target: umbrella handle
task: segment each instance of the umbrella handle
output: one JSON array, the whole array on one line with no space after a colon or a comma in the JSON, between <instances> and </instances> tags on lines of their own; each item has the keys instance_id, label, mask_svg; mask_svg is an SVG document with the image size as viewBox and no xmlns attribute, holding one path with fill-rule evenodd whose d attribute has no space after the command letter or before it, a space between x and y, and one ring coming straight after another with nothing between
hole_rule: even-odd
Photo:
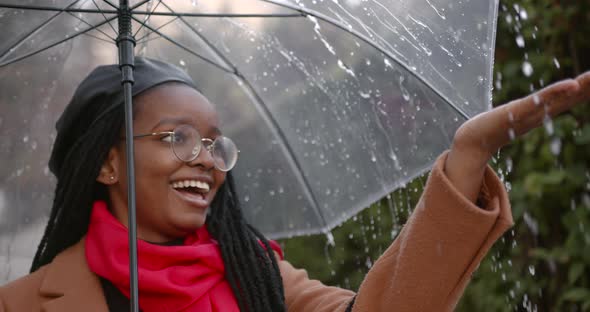
<instances>
[{"instance_id":1,"label":"umbrella handle","mask_svg":"<svg viewBox=\"0 0 590 312\"><path fill-rule=\"evenodd\" d=\"M133 120L132 97L132 89L134 82L133 72L134 64L134 48L136 43L132 32L131 13L131 9L127 0L119 0L118 19L119 31L117 42L119 57L119 66L122 76L122 86L124 91L125 125L126 138L134 138L133 137ZM136 209L135 194L134 151L134 141L131 139L126 139L126 146L127 160L128 214L129 256L130 302L130 311L135 312L139 312L138 295L137 249Z\"/></svg>"}]
</instances>

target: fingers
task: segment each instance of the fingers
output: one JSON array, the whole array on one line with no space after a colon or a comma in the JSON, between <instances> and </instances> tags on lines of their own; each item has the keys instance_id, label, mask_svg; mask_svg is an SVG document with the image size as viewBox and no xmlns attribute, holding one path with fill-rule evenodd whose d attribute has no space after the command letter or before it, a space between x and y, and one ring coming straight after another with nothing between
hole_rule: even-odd
<instances>
[{"instance_id":1,"label":"fingers","mask_svg":"<svg viewBox=\"0 0 590 312\"><path fill-rule=\"evenodd\" d=\"M517 137L543 124L543 121L556 115L570 108L582 98L579 93L582 88L577 80L571 79L555 83L526 97L515 100L475 117L466 123L459 136L468 138L466 144L478 144L491 155ZM590 85L590 76L579 77L584 84Z\"/></svg>"},{"instance_id":2,"label":"fingers","mask_svg":"<svg viewBox=\"0 0 590 312\"><path fill-rule=\"evenodd\" d=\"M515 136L521 135L533 129L542 125L544 121L568 110L580 101L582 97L580 96L581 86L577 80L569 79L551 85L522 99L513 101L503 106L503 110L507 115L509 126L514 132Z\"/></svg>"},{"instance_id":3,"label":"fingers","mask_svg":"<svg viewBox=\"0 0 590 312\"><path fill-rule=\"evenodd\" d=\"M472 118L459 128L454 138L453 145L467 150L479 150L482 155L492 155L500 148L509 143L518 136L522 135L535 128L542 126L545 121L571 108L575 105L590 98L590 71L573 79L564 80L553 84L524 98L515 100Z\"/></svg>"},{"instance_id":4,"label":"fingers","mask_svg":"<svg viewBox=\"0 0 590 312\"><path fill-rule=\"evenodd\" d=\"M580 84L582 87L586 87L590 86L590 71L587 71L587 72L580 74L576 79Z\"/></svg>"}]
</instances>

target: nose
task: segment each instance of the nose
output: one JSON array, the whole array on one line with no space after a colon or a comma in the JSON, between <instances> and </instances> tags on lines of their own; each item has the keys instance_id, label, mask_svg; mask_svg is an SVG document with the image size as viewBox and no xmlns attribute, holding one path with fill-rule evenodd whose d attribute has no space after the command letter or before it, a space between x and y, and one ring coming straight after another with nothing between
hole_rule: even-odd
<instances>
[{"instance_id":1,"label":"nose","mask_svg":"<svg viewBox=\"0 0 590 312\"><path fill-rule=\"evenodd\" d=\"M201 146L198 156L193 160L189 162L188 163L189 166L194 167L200 166L207 170L214 169L215 165L214 159L209 148L203 143L205 142L200 142Z\"/></svg>"}]
</instances>

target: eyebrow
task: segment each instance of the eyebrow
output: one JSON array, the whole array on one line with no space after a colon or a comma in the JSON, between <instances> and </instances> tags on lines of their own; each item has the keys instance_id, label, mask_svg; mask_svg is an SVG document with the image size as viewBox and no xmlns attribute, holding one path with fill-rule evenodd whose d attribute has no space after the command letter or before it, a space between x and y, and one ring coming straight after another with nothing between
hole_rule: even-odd
<instances>
[{"instance_id":1,"label":"eyebrow","mask_svg":"<svg viewBox=\"0 0 590 312\"><path fill-rule=\"evenodd\" d=\"M175 125L186 124L190 125L195 124L194 120L191 119L186 117L168 117L160 120L152 129L152 131L160 126L168 124L169 125ZM212 128L213 133L217 135L221 135L222 133L220 129L216 127Z\"/></svg>"}]
</instances>

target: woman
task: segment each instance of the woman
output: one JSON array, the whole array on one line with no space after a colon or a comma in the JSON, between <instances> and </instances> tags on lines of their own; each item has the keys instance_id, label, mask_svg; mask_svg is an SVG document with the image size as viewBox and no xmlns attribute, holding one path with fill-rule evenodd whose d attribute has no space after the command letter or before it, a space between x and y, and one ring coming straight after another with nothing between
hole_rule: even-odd
<instances>
[{"instance_id":1,"label":"woman","mask_svg":"<svg viewBox=\"0 0 590 312\"><path fill-rule=\"evenodd\" d=\"M555 115L590 97L590 72L571 80L559 82L526 98L515 101L471 119L458 129L450 150L441 155L435 164L419 204L396 240L374 265L357 293L324 285L308 278L304 270L297 270L284 260L279 247L246 223L240 211L230 171L237 156L232 140L222 136L215 110L183 71L168 64L139 58L136 65L134 137L136 158L137 229L139 239L139 304L143 311L444 311L454 308L473 272L491 245L513 223L504 186L487 165L489 158L514 135L520 135L541 124L545 114ZM57 124L58 134L50 160L50 167L58 181L51 216L29 275L0 288L0 311L128 311L127 208L125 153L123 127L124 117L118 67L104 66L96 69L83 81Z\"/></svg>"}]
</instances>

